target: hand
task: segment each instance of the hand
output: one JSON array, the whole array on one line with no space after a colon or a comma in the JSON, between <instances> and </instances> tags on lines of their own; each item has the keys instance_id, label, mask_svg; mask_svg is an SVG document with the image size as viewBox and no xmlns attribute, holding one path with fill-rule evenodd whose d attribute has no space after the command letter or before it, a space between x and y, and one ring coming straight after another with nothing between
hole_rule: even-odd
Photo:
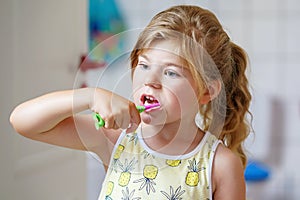
<instances>
[{"instance_id":1,"label":"hand","mask_svg":"<svg viewBox=\"0 0 300 200\"><path fill-rule=\"evenodd\" d=\"M127 99L120 96L116 94L106 90L98 88L92 89L91 102L89 108L94 112L98 113L105 122L104 128L109 129L127 129L127 132L131 132L137 128L137 126L140 122L140 116L138 111L136 108L135 104Z\"/></svg>"}]
</instances>

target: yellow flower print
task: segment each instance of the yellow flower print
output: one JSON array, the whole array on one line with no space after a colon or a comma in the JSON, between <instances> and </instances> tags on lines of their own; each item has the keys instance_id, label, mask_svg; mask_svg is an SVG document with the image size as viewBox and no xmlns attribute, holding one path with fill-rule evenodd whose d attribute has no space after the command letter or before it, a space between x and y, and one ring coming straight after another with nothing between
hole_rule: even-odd
<instances>
[{"instance_id":1,"label":"yellow flower print","mask_svg":"<svg viewBox=\"0 0 300 200\"><path fill-rule=\"evenodd\" d=\"M149 196L150 192L150 191L155 192L154 184L155 185L157 184L153 181L157 176L158 172L158 168L156 166L152 165L146 165L144 166L143 175L144 177L133 182L136 183L142 182L141 186L140 186L139 190L141 190L145 187L146 187L146 191Z\"/></svg>"},{"instance_id":2,"label":"yellow flower print","mask_svg":"<svg viewBox=\"0 0 300 200\"><path fill-rule=\"evenodd\" d=\"M109 181L107 187L105 200L111 200L113 199L109 196L112 194L114 186L114 183L111 181Z\"/></svg>"},{"instance_id":3,"label":"yellow flower print","mask_svg":"<svg viewBox=\"0 0 300 200\"><path fill-rule=\"evenodd\" d=\"M127 159L125 159L125 163L123 165L119 160L119 165L122 171L118 181L119 185L123 187L128 185L129 182L131 177L131 172L134 168L134 166L138 161L134 158L129 162L129 164Z\"/></svg>"},{"instance_id":4,"label":"yellow flower print","mask_svg":"<svg viewBox=\"0 0 300 200\"><path fill-rule=\"evenodd\" d=\"M125 148L123 145L119 144L117 148L113 157L111 168L111 170L115 170L113 171L117 172L117 168L119 160L119 159Z\"/></svg>"},{"instance_id":5,"label":"yellow flower print","mask_svg":"<svg viewBox=\"0 0 300 200\"><path fill-rule=\"evenodd\" d=\"M166 160L166 164L172 167L176 167L180 165L181 164L181 160Z\"/></svg>"},{"instance_id":6,"label":"yellow flower print","mask_svg":"<svg viewBox=\"0 0 300 200\"><path fill-rule=\"evenodd\" d=\"M197 186L199 181L199 172L204 169L206 168L202 167L204 168L200 168L200 162L196 162L195 158L192 160L187 161L189 162L189 166L188 167L189 171L186 176L186 181L185 181L187 185L192 186Z\"/></svg>"}]
</instances>

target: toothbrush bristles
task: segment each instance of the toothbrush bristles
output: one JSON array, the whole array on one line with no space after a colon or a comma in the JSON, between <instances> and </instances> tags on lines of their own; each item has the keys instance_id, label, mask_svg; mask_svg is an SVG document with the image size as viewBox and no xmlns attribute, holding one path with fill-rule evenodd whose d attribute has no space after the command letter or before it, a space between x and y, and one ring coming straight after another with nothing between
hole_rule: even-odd
<instances>
[{"instance_id":1,"label":"toothbrush bristles","mask_svg":"<svg viewBox=\"0 0 300 200\"><path fill-rule=\"evenodd\" d=\"M146 110L157 107L161 106L160 105L159 103L153 103L155 104L144 105L145 109Z\"/></svg>"}]
</instances>

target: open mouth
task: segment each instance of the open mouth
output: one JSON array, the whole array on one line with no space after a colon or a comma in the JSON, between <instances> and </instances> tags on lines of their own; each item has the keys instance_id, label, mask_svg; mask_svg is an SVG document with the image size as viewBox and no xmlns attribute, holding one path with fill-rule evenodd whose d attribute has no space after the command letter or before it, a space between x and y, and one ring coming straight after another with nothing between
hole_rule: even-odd
<instances>
[{"instance_id":1,"label":"open mouth","mask_svg":"<svg viewBox=\"0 0 300 200\"><path fill-rule=\"evenodd\" d=\"M144 106L155 104L159 104L159 101L154 97L150 95L143 95L141 98L141 100Z\"/></svg>"}]
</instances>

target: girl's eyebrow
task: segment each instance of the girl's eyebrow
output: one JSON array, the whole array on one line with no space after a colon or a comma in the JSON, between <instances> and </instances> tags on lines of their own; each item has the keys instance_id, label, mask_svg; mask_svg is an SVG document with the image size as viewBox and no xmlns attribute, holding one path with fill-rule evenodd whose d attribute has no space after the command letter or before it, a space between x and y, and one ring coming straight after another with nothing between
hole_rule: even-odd
<instances>
[{"instance_id":1,"label":"girl's eyebrow","mask_svg":"<svg viewBox=\"0 0 300 200\"><path fill-rule=\"evenodd\" d=\"M145 54L141 54L137 57L141 57L148 61L149 61L149 59Z\"/></svg>"},{"instance_id":2,"label":"girl's eyebrow","mask_svg":"<svg viewBox=\"0 0 300 200\"><path fill-rule=\"evenodd\" d=\"M172 62L162 62L162 64L160 65L167 66L172 66L177 67L183 69L187 68L183 66L184 65L174 63ZM139 55L139 57L141 57L147 61L148 63L150 61L149 57L147 55L143 54Z\"/></svg>"}]
</instances>

